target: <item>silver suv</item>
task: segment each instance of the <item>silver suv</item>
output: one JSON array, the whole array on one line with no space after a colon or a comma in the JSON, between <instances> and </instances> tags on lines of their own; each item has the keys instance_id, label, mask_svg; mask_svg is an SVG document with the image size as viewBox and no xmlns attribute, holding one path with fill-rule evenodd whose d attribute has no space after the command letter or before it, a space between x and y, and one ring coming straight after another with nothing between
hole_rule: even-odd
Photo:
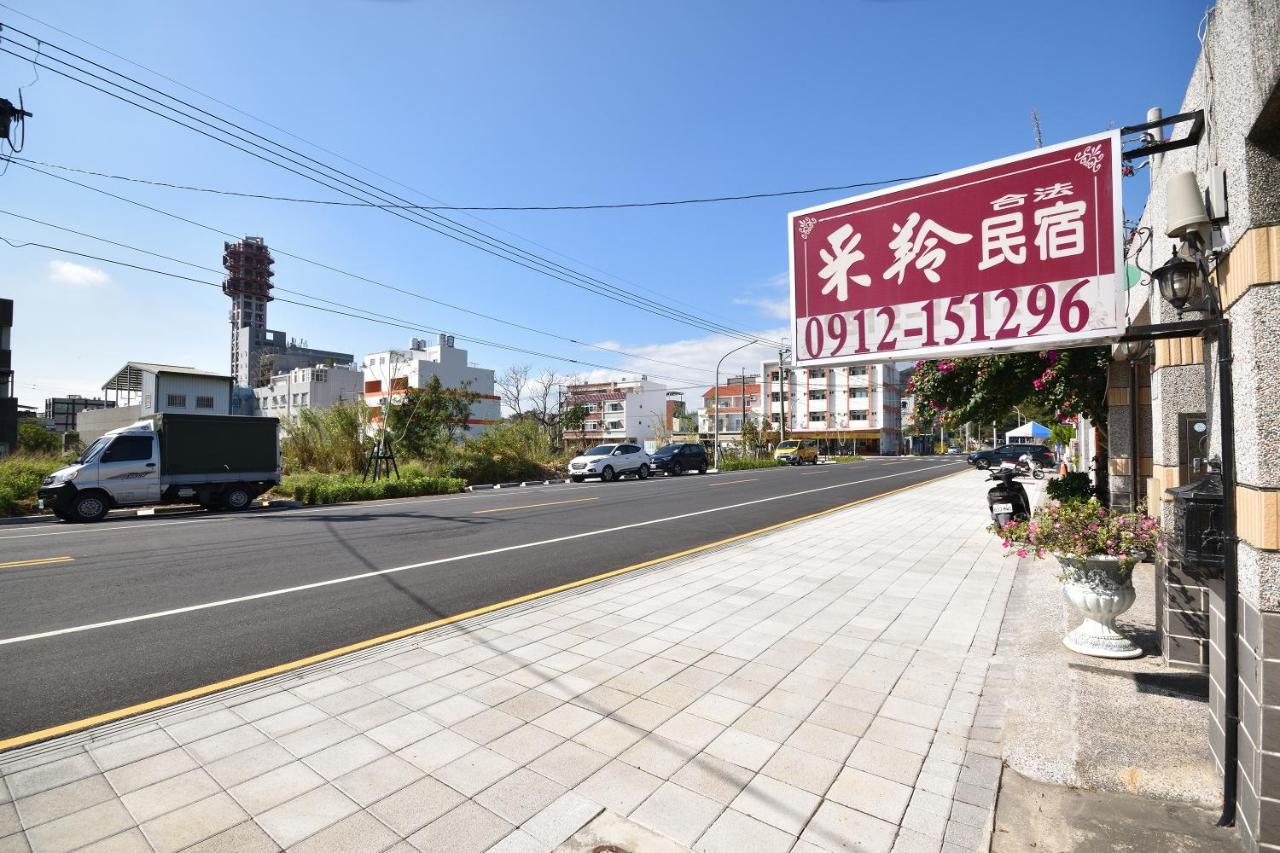
<instances>
[{"instance_id":1,"label":"silver suv","mask_svg":"<svg viewBox=\"0 0 1280 853\"><path fill-rule=\"evenodd\" d=\"M638 445L624 443L622 444L604 444L593 447L572 459L569 466L571 480L576 483L580 483L587 477L598 477L605 482L611 481L626 473L634 474L640 479L647 479L650 472L650 461L647 453Z\"/></svg>"}]
</instances>

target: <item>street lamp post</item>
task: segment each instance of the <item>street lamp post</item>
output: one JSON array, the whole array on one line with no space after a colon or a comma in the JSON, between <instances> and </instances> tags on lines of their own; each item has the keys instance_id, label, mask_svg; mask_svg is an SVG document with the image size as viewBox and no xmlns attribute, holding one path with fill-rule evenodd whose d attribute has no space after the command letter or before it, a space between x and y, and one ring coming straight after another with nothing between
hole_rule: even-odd
<instances>
[{"instance_id":1,"label":"street lamp post","mask_svg":"<svg viewBox=\"0 0 1280 853\"><path fill-rule=\"evenodd\" d=\"M720 369L724 360L729 356L757 342L750 341L724 354L717 363L715 374L714 406L713 417L714 421L713 444L713 460L715 468L719 469L719 411Z\"/></svg>"}]
</instances>

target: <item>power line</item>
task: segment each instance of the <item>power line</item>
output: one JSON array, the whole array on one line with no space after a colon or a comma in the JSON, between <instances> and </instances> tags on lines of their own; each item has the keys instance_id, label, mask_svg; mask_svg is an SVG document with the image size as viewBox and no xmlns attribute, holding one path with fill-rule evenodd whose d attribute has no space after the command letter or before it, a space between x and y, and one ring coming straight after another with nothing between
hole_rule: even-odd
<instances>
[{"instance_id":1,"label":"power line","mask_svg":"<svg viewBox=\"0 0 1280 853\"><path fill-rule=\"evenodd\" d=\"M586 342L533 327L463 308L407 290L389 285L383 285L398 292L468 313L495 322L557 339L576 345L591 348L636 360L641 360L668 366L708 373L713 371L632 353L623 350ZM173 257L115 240L0 209L1 214L129 250L193 268L222 275L224 270ZM279 287L283 292L303 293ZM304 294L323 301L320 297Z\"/></svg>"},{"instance_id":2,"label":"power line","mask_svg":"<svg viewBox=\"0 0 1280 853\"><path fill-rule=\"evenodd\" d=\"M60 75L339 193L359 201L367 201L370 196L380 202L405 200L358 178L162 91L50 42L39 40L39 44L71 56L263 141L282 151L277 151L70 62L47 54L41 55L36 48L9 40L10 45L32 52L35 56L24 56L0 46L0 51ZM753 342L760 339L739 330L636 296L599 279L589 276L433 212L378 208L407 221L525 268L623 304L692 326ZM40 61L52 61L141 99L209 129L205 130ZM334 174L327 174L288 155L295 154ZM33 40L38 38L10 26L12 31Z\"/></svg>"},{"instance_id":3,"label":"power line","mask_svg":"<svg viewBox=\"0 0 1280 853\"><path fill-rule=\"evenodd\" d=\"M335 306L331 308L292 299L273 297L277 301L328 313L428 334L452 334L457 339L504 350L526 354L561 362L614 371L619 371L618 367L537 351L476 337L451 333L446 330L406 323L397 318L320 297L301 291L275 286L276 290ZM15 249L35 247L196 284L221 289L221 284L119 260L34 241L16 242L0 235L0 240ZM691 382L688 378L649 374L658 378L679 382Z\"/></svg>"},{"instance_id":4,"label":"power line","mask_svg":"<svg viewBox=\"0 0 1280 853\"><path fill-rule=\"evenodd\" d=\"M441 204L442 200L368 166L355 161L342 154L301 136L172 77L41 19L0 2L0 8L5 8L25 18L122 61L236 113L277 131L314 149L321 151L363 171L388 181L401 188ZM633 287L698 310L699 306L641 285L550 247L468 212L463 212L464 216L519 239L553 254L614 278Z\"/></svg>"},{"instance_id":5,"label":"power line","mask_svg":"<svg viewBox=\"0 0 1280 853\"><path fill-rule=\"evenodd\" d=\"M646 208L727 202L801 195L872 187L933 177L936 173L806 189L756 193L739 195L639 202L524 206L466 206L399 204L378 204L366 202L284 196L196 186L108 173L46 162L29 158L13 157L14 162L24 162L84 175L171 189L262 200L327 206L413 210L482 211L571 211Z\"/></svg>"}]
</instances>

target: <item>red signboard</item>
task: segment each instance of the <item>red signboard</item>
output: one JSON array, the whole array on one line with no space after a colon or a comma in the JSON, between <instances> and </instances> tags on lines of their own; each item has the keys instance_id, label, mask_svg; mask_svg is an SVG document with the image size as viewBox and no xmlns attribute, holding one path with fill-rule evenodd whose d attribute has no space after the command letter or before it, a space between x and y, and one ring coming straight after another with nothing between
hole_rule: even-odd
<instances>
[{"instance_id":1,"label":"red signboard","mask_svg":"<svg viewBox=\"0 0 1280 853\"><path fill-rule=\"evenodd\" d=\"M1023 350L1105 341L1121 335L1124 318L1118 304L1124 277L1121 236L1120 141L1117 130L790 214L791 292L795 362L800 365L887 361Z\"/></svg>"}]
</instances>

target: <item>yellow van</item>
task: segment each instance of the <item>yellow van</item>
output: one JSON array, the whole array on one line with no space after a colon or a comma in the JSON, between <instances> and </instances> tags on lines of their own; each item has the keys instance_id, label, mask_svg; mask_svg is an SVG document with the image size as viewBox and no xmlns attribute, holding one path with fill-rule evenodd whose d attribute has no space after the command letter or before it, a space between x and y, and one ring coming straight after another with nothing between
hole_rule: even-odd
<instances>
[{"instance_id":1,"label":"yellow van","mask_svg":"<svg viewBox=\"0 0 1280 853\"><path fill-rule=\"evenodd\" d=\"M817 440L809 439L803 440L787 440L780 443L773 453L774 460L780 463L794 465L807 464L817 464L818 460Z\"/></svg>"}]
</instances>

